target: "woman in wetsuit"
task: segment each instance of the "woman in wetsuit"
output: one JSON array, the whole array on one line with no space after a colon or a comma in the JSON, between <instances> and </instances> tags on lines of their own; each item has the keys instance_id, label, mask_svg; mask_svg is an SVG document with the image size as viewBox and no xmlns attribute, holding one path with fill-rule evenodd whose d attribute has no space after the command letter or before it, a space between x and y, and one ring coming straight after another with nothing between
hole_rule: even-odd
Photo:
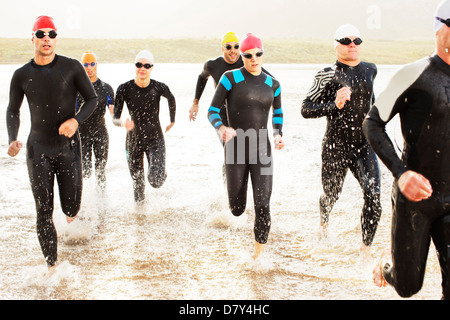
<instances>
[{"instance_id":1,"label":"woman in wetsuit","mask_svg":"<svg viewBox=\"0 0 450 320\"><path fill-rule=\"evenodd\" d=\"M392 199L393 212L391 234L391 250L384 251L380 260L374 271L374 281L379 286L385 286L386 282L392 285L400 296L409 297L417 293L422 288L431 239L436 247L442 275L442 299L450 300L450 131L449 127L450 119L450 55L448 50L450 46L450 0L441 2L435 15L436 47L436 54L403 67L395 73L385 90L379 96L364 122L364 132L377 154L394 176ZM399 116L404 140L401 160L384 128L395 115Z\"/></svg>"},{"instance_id":2,"label":"woman in wetsuit","mask_svg":"<svg viewBox=\"0 0 450 320\"><path fill-rule=\"evenodd\" d=\"M325 233L329 219L329 215L342 190L345 177L349 168L358 181L364 194L364 204L361 217L362 237L363 245L361 249L366 252L373 241L381 214L380 189L380 179L378 162L375 154L368 144L362 132L362 123L374 100L373 83L377 73L376 65L359 61L359 47L362 41L359 37L359 32L353 25L344 25L337 29L335 39L335 44L337 55L337 60L335 64L318 72L314 80L313 85L303 102L301 110L303 117L310 118L327 117L327 126L322 145L322 182L324 194L319 199L321 224Z\"/></svg>"},{"instance_id":3,"label":"woman in wetsuit","mask_svg":"<svg viewBox=\"0 0 450 320\"><path fill-rule=\"evenodd\" d=\"M166 132L171 129L175 122L176 105L174 97L166 84L149 78L153 67L153 56L149 51L143 50L137 56L135 61L136 73L136 78L125 83L119 86L116 93L113 121L116 126L125 126L127 130L126 144L127 158L130 173L133 181L134 197L136 203L142 203L145 199L144 155L146 155L149 163L148 174L148 179L152 187L157 188L162 186L167 176L165 163L166 157L166 152L164 136L159 119L160 101L161 95L168 100L171 124L166 127ZM124 101L127 105L131 119L121 123L120 118L122 113Z\"/></svg>"},{"instance_id":4,"label":"woman in wetsuit","mask_svg":"<svg viewBox=\"0 0 450 320\"><path fill-rule=\"evenodd\" d=\"M7 153L11 156L16 156L20 150L21 144L17 139L20 122L20 108L25 95L29 104L31 119L31 128L27 143L27 166L33 195L36 203L37 219L36 227L40 245L48 266L53 267L57 262L57 234L53 221L54 181L56 176L60 194L61 208L70 223L80 210L82 191L82 170L80 140L77 127L88 118L95 108L97 101L96 93L81 64L77 60L55 54L54 50L56 43L56 27L51 17L41 16L35 21L33 40L35 51L35 58L16 71L12 77L10 91L10 99L7 111L7 126L10 145ZM85 102L80 108L79 112L75 116L77 91L81 94Z\"/></svg>"},{"instance_id":5,"label":"woman in wetsuit","mask_svg":"<svg viewBox=\"0 0 450 320\"><path fill-rule=\"evenodd\" d=\"M93 113L86 122L79 126L79 130L81 139L82 153L83 176L88 179L92 173L92 156L94 153L95 159L95 174L98 186L104 191L106 183L106 165L108 157L109 145L109 136L105 121L105 111L114 105L114 92L111 86L97 77L97 68L98 62L95 54L91 52L86 52L82 57L82 62L87 74L93 85L98 97L98 103ZM83 98L79 95L77 101L77 112L79 107L83 102Z\"/></svg>"},{"instance_id":6,"label":"woman in wetsuit","mask_svg":"<svg viewBox=\"0 0 450 320\"><path fill-rule=\"evenodd\" d=\"M263 49L261 40L252 34L247 34L241 41L241 51L244 58L244 67L231 71L225 72L218 85L208 112L209 120L225 143L225 160L227 187L230 208L234 216L240 216L245 210L249 174L252 182L255 211L255 221L254 225L255 243L255 258L259 256L263 251L268 239L271 224L270 209L270 200L272 189L273 164L267 126L270 109L273 105L273 124L276 148L281 149L283 145L282 138L283 113L281 106L280 83L263 72L261 68ZM227 109L229 127L224 126L220 114L224 104Z\"/></svg>"}]
</instances>

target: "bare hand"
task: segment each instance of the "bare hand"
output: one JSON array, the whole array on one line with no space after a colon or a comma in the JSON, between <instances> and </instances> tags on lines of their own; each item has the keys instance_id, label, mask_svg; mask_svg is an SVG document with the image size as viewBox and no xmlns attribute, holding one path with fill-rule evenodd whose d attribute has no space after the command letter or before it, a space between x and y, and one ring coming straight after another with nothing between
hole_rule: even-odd
<instances>
[{"instance_id":1,"label":"bare hand","mask_svg":"<svg viewBox=\"0 0 450 320\"><path fill-rule=\"evenodd\" d=\"M281 150L285 145L282 139L281 135L276 135L274 139L275 149L276 150Z\"/></svg>"},{"instance_id":2,"label":"bare hand","mask_svg":"<svg viewBox=\"0 0 450 320\"><path fill-rule=\"evenodd\" d=\"M114 105L108 105L109 111L112 117L114 114Z\"/></svg>"},{"instance_id":3,"label":"bare hand","mask_svg":"<svg viewBox=\"0 0 450 320\"><path fill-rule=\"evenodd\" d=\"M338 109L342 109L347 101L350 101L351 91L352 90L348 87L343 87L337 91L335 102L336 105Z\"/></svg>"},{"instance_id":4,"label":"bare hand","mask_svg":"<svg viewBox=\"0 0 450 320\"><path fill-rule=\"evenodd\" d=\"M167 132L174 126L175 122L173 122L169 124L166 128L165 132Z\"/></svg>"},{"instance_id":5,"label":"bare hand","mask_svg":"<svg viewBox=\"0 0 450 320\"><path fill-rule=\"evenodd\" d=\"M223 142L226 143L236 136L236 131L232 128L224 126L221 126L219 129L219 135Z\"/></svg>"},{"instance_id":6,"label":"bare hand","mask_svg":"<svg viewBox=\"0 0 450 320\"><path fill-rule=\"evenodd\" d=\"M195 121L198 113L199 108L198 104L198 100L194 100L194 102L192 106L189 111L189 117L190 121Z\"/></svg>"},{"instance_id":7,"label":"bare hand","mask_svg":"<svg viewBox=\"0 0 450 320\"><path fill-rule=\"evenodd\" d=\"M129 119L130 118L127 118L123 126L124 126L127 131L129 131L133 130L135 125L134 126L134 121Z\"/></svg>"},{"instance_id":8,"label":"bare hand","mask_svg":"<svg viewBox=\"0 0 450 320\"><path fill-rule=\"evenodd\" d=\"M9 146L7 153L9 156L14 157L18 154L20 150L23 146L22 142L18 141L12 141Z\"/></svg>"},{"instance_id":9,"label":"bare hand","mask_svg":"<svg viewBox=\"0 0 450 320\"><path fill-rule=\"evenodd\" d=\"M59 134L67 137L70 138L75 134L78 128L78 123L76 119L75 118L71 118L71 119L65 121L59 128Z\"/></svg>"},{"instance_id":10,"label":"bare hand","mask_svg":"<svg viewBox=\"0 0 450 320\"><path fill-rule=\"evenodd\" d=\"M422 175L416 172L408 170L399 177L398 181L398 185L400 190L405 197L409 200L414 202L418 202L429 198L432 194L433 190L430 182Z\"/></svg>"}]
</instances>

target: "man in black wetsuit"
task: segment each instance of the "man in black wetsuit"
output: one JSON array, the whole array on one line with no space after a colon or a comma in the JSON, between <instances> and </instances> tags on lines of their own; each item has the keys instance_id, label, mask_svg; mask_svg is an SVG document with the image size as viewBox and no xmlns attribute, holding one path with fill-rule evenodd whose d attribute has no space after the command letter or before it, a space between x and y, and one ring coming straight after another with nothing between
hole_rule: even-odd
<instances>
[{"instance_id":1,"label":"man in black wetsuit","mask_svg":"<svg viewBox=\"0 0 450 320\"><path fill-rule=\"evenodd\" d=\"M362 123L374 100L373 83L377 73L375 64L359 61L359 49L362 41L358 30L352 25L347 24L337 28L335 36L335 47L337 55L337 60L335 64L318 72L314 80L313 85L303 102L301 112L304 118L316 118L325 116L327 120L327 128L322 144L322 183L324 192L320 199L320 220L322 231L325 236L329 219L329 215L342 190L345 177L349 168L358 181L364 194L364 204L361 217L362 240L361 253L367 254L373 241L381 214L380 191L380 178L378 162L375 154L368 144L362 132Z\"/></svg>"},{"instance_id":2,"label":"man in black wetsuit","mask_svg":"<svg viewBox=\"0 0 450 320\"><path fill-rule=\"evenodd\" d=\"M280 150L284 145L282 139L283 114L281 106L281 91L279 82L264 72L261 67L263 51L262 43L259 38L251 34L246 34L241 42L241 51L244 58L244 67L224 73L218 85L208 112L209 121L218 132L225 145L225 166L229 204L233 215L239 216L245 211L248 179L250 174L252 183L255 211L254 233L255 237L255 259L262 253L267 242L271 225L270 208L270 201L273 179L273 163L267 125L270 110L273 106L273 121L275 148ZM224 125L221 115L223 107L227 109L229 120L228 126Z\"/></svg>"},{"instance_id":3,"label":"man in black wetsuit","mask_svg":"<svg viewBox=\"0 0 450 320\"><path fill-rule=\"evenodd\" d=\"M436 42L436 52L431 56L405 66L396 72L386 88L377 99L364 122L364 131L372 147L395 177L392 195L393 211L391 233L391 250L384 250L374 272L374 280L377 286L392 285L400 296L409 297L417 293L422 287L431 238L437 251L442 275L442 299L450 300L450 132L449 128L450 118L450 0L445 0L439 5L435 14L434 26ZM385 131L386 124L398 113L404 139L402 159L399 158L391 141Z\"/></svg>"},{"instance_id":4,"label":"man in black wetsuit","mask_svg":"<svg viewBox=\"0 0 450 320\"><path fill-rule=\"evenodd\" d=\"M105 110L109 111L113 108L114 102L114 92L111 86L107 83L98 78L97 71L98 62L95 54L91 52L87 52L82 55L81 61L85 69L87 74L93 85L98 97L98 102L93 114L84 123L79 125L80 138L81 136L83 175L86 179L92 175L92 153L95 157L95 174L98 186L104 192L106 183L106 175L105 170L108 157L109 143L109 137L105 121ZM83 99L79 94L77 102L77 107L83 104Z\"/></svg>"},{"instance_id":5,"label":"man in black wetsuit","mask_svg":"<svg viewBox=\"0 0 450 320\"><path fill-rule=\"evenodd\" d=\"M60 193L61 207L69 222L73 221L80 210L82 190L82 169L80 143L78 125L87 119L93 111L97 102L96 93L80 62L74 59L55 54L55 49L57 32L53 19L47 16L39 16L33 25L33 41L36 57L15 72L11 80L10 99L7 111L7 127L10 146L7 153L11 156L16 156L23 144L17 140L20 121L20 109L24 96L27 96L31 117L31 129L27 143L27 163L32 192L35 198L37 214L37 233L40 244L49 269L57 264L57 235L53 220L53 204L54 180L56 176ZM75 115L77 91L83 96L85 102L80 108L79 112Z\"/></svg>"},{"instance_id":6,"label":"man in black wetsuit","mask_svg":"<svg viewBox=\"0 0 450 320\"><path fill-rule=\"evenodd\" d=\"M208 60L204 65L203 69L198 78L196 88L193 104L189 111L189 117L190 121L195 121L198 113L199 105L199 101L204 90L207 82L210 76L213 78L215 88L217 86L221 77L224 72L242 67L243 63L239 49L239 41L234 32L229 32L223 36L222 43L222 49L223 55L214 59ZM227 124L226 110L223 108L221 116L225 125Z\"/></svg>"},{"instance_id":7,"label":"man in black wetsuit","mask_svg":"<svg viewBox=\"0 0 450 320\"><path fill-rule=\"evenodd\" d=\"M175 99L168 86L163 83L150 78L153 67L153 56L148 50L143 50L137 56L135 62L136 78L120 85L117 90L114 109L113 122L116 126L123 126L127 129L126 148L128 165L133 182L134 196L136 204L142 204L145 198L144 154L146 155L149 163L148 174L148 179L152 187L157 188L161 187L167 178L166 167L166 150L164 136L159 119L160 103L161 96L165 97L168 101L171 122L166 128L165 132L169 131L175 123L176 104ZM120 120L124 103L126 103L131 117L124 122Z\"/></svg>"}]
</instances>

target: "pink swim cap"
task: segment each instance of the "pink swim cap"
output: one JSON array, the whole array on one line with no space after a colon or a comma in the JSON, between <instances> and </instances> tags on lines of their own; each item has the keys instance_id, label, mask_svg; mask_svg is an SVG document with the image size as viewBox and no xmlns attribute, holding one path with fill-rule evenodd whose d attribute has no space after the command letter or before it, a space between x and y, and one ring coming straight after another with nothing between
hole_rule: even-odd
<instances>
[{"instance_id":1,"label":"pink swim cap","mask_svg":"<svg viewBox=\"0 0 450 320\"><path fill-rule=\"evenodd\" d=\"M33 32L34 32L40 29L50 28L56 31L57 29L55 24L53 18L52 18L48 16L39 16L34 23L33 28Z\"/></svg>"},{"instance_id":2,"label":"pink swim cap","mask_svg":"<svg viewBox=\"0 0 450 320\"><path fill-rule=\"evenodd\" d=\"M240 51L243 53L247 51L248 50L258 48L262 50L263 48L261 39L257 37L251 33L247 33L247 34L243 36L240 42Z\"/></svg>"}]
</instances>

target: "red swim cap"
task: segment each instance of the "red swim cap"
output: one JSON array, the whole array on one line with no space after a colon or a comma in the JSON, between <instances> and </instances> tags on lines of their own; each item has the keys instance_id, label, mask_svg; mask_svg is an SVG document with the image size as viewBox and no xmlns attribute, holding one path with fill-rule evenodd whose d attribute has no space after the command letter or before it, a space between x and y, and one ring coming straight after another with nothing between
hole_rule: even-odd
<instances>
[{"instance_id":1,"label":"red swim cap","mask_svg":"<svg viewBox=\"0 0 450 320\"><path fill-rule=\"evenodd\" d=\"M57 29L55 24L53 18L52 18L48 16L39 16L34 23L33 28L33 32L40 29L49 28L53 29L56 31Z\"/></svg>"},{"instance_id":2,"label":"red swim cap","mask_svg":"<svg viewBox=\"0 0 450 320\"><path fill-rule=\"evenodd\" d=\"M247 34L243 36L240 42L240 51L243 53L247 51L248 50L258 48L262 50L263 48L261 39L257 37L251 33L247 33Z\"/></svg>"}]
</instances>

